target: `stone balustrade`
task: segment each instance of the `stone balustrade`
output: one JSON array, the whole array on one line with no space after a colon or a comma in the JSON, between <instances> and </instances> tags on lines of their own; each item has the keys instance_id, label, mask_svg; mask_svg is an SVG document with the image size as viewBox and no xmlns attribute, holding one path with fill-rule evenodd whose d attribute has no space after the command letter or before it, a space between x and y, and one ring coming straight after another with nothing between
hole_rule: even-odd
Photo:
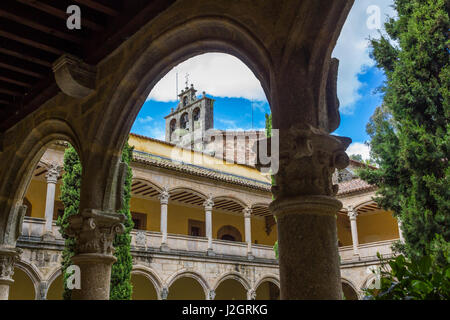
<instances>
[{"instance_id":1,"label":"stone balustrade","mask_svg":"<svg viewBox=\"0 0 450 320\"><path fill-rule=\"evenodd\" d=\"M392 251L391 247L395 241L398 241L398 239L392 239L394 240L389 240L373 242L364 244L358 244L358 256L354 256L354 250L352 245L348 246L344 246L339 248L339 253L341 258L341 262L348 262L356 260L364 260L376 258L378 251L383 257L388 257L392 255Z\"/></svg>"}]
</instances>

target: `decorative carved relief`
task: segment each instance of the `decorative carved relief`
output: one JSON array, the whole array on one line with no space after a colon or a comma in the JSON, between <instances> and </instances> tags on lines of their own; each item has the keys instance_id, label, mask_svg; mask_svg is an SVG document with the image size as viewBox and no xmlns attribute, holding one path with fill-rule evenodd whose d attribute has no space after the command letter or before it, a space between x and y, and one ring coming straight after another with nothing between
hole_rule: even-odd
<instances>
[{"instance_id":1,"label":"decorative carved relief","mask_svg":"<svg viewBox=\"0 0 450 320\"><path fill-rule=\"evenodd\" d=\"M47 173L45 176L47 180L48 183L57 183L57 179L59 178L62 167L60 166L56 163L51 163L47 168Z\"/></svg>"},{"instance_id":2,"label":"decorative carved relief","mask_svg":"<svg viewBox=\"0 0 450 320\"><path fill-rule=\"evenodd\" d=\"M212 195L209 195L208 199L205 200L203 204L203 205L205 208L205 210L210 211L213 209L214 203L212 199Z\"/></svg>"},{"instance_id":3,"label":"decorative carved relief","mask_svg":"<svg viewBox=\"0 0 450 320\"><path fill-rule=\"evenodd\" d=\"M69 218L69 225L68 232L69 236L76 238L76 253L97 253L111 255L114 253L113 242L116 234L124 233L125 229L123 222L126 217L122 214L111 213L90 209L85 209L81 214L73 216Z\"/></svg>"},{"instance_id":4,"label":"decorative carved relief","mask_svg":"<svg viewBox=\"0 0 450 320\"><path fill-rule=\"evenodd\" d=\"M72 55L64 54L53 63L53 70L56 82L62 91L69 96L77 98L81 98L85 97L95 90L95 86L96 72L96 68L85 63L80 59Z\"/></svg>"},{"instance_id":5,"label":"decorative carved relief","mask_svg":"<svg viewBox=\"0 0 450 320\"><path fill-rule=\"evenodd\" d=\"M164 188L161 192L159 196L160 202L162 204L168 204L168 201L170 196L169 192L167 188Z\"/></svg>"},{"instance_id":6,"label":"decorative carved relief","mask_svg":"<svg viewBox=\"0 0 450 320\"><path fill-rule=\"evenodd\" d=\"M332 183L332 175L336 168L341 169L346 167L349 163L349 159L345 151L351 142L350 138L334 136L328 134L322 130L313 127L307 124L301 124L296 127L292 127L289 129L280 129L279 134L279 169L275 175L275 183L271 190L277 200L283 198L291 198L306 195L316 195L335 196L338 190L338 185Z\"/></svg>"},{"instance_id":7,"label":"decorative carved relief","mask_svg":"<svg viewBox=\"0 0 450 320\"><path fill-rule=\"evenodd\" d=\"M14 265L18 258L22 250L18 248L0 248L0 280L7 281L12 281L12 278L14 274Z\"/></svg>"}]
</instances>

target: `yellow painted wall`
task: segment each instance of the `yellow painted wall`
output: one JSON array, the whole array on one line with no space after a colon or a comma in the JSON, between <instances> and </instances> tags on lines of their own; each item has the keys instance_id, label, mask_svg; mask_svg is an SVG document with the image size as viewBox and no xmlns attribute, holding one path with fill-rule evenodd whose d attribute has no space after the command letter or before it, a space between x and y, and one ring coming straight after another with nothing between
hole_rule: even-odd
<instances>
[{"instance_id":1,"label":"yellow painted wall","mask_svg":"<svg viewBox=\"0 0 450 320\"><path fill-rule=\"evenodd\" d=\"M277 224L273 225L270 233L268 236L265 230L265 220L261 219L259 219L253 218L255 219L251 219L251 228L252 242L255 243L255 239L256 240L258 244L267 245L273 246L275 243L277 239Z\"/></svg>"},{"instance_id":2,"label":"yellow painted wall","mask_svg":"<svg viewBox=\"0 0 450 320\"><path fill-rule=\"evenodd\" d=\"M172 159L172 158L189 163L194 163L201 166L229 173L246 177L265 182L270 182L270 177L261 175L261 174L257 169L233 163L227 163L224 161L195 151L180 149L174 150L174 146L161 142L150 139L147 139L133 135L130 135L128 143L135 148L135 150L141 151Z\"/></svg>"},{"instance_id":3,"label":"yellow painted wall","mask_svg":"<svg viewBox=\"0 0 450 320\"><path fill-rule=\"evenodd\" d=\"M216 293L215 300L246 300L247 298L247 293L245 289L242 285L241 283L236 280L230 279L229 279L220 283L215 292Z\"/></svg>"},{"instance_id":4,"label":"yellow painted wall","mask_svg":"<svg viewBox=\"0 0 450 320\"><path fill-rule=\"evenodd\" d=\"M193 278L184 277L175 281L169 288L169 293L167 299L170 300L205 300L205 294L203 289L201 285Z\"/></svg>"},{"instance_id":5,"label":"yellow painted wall","mask_svg":"<svg viewBox=\"0 0 450 320\"><path fill-rule=\"evenodd\" d=\"M338 239L342 247L343 246L347 246L352 245L352 238L351 234L349 218L346 215L338 214L336 221L337 225L337 233Z\"/></svg>"},{"instance_id":6,"label":"yellow painted wall","mask_svg":"<svg viewBox=\"0 0 450 320\"><path fill-rule=\"evenodd\" d=\"M60 275L52 282L48 290L47 295L47 300L62 300L63 290L63 279L62 275Z\"/></svg>"},{"instance_id":7,"label":"yellow painted wall","mask_svg":"<svg viewBox=\"0 0 450 320\"><path fill-rule=\"evenodd\" d=\"M14 283L10 287L9 300L35 300L35 289L32 281L25 272L15 267L13 277Z\"/></svg>"},{"instance_id":8,"label":"yellow painted wall","mask_svg":"<svg viewBox=\"0 0 450 320\"><path fill-rule=\"evenodd\" d=\"M160 231L160 205L159 201L154 201L138 198L131 198L130 203L130 208L131 212L143 213L147 215L147 226L146 230L151 231Z\"/></svg>"},{"instance_id":9,"label":"yellow painted wall","mask_svg":"<svg viewBox=\"0 0 450 320\"><path fill-rule=\"evenodd\" d=\"M188 221L189 219L201 221L205 221L205 217L204 210L197 208L188 207L182 206L175 204L169 202L168 209L168 225L167 227L168 233L186 235L188 234Z\"/></svg>"},{"instance_id":10,"label":"yellow painted wall","mask_svg":"<svg viewBox=\"0 0 450 320\"><path fill-rule=\"evenodd\" d=\"M25 197L31 202L32 208L31 217L41 218L45 218L45 209L46 193L47 185L45 181L33 180L30 183Z\"/></svg>"},{"instance_id":11,"label":"yellow painted wall","mask_svg":"<svg viewBox=\"0 0 450 320\"><path fill-rule=\"evenodd\" d=\"M131 282L133 287L132 292L132 300L157 300L157 294L155 289L152 283L145 276L138 274L132 274L131 277Z\"/></svg>"},{"instance_id":12,"label":"yellow painted wall","mask_svg":"<svg viewBox=\"0 0 450 320\"><path fill-rule=\"evenodd\" d=\"M395 239L399 238L398 227L397 220L393 217L391 213L386 211L380 210L375 213L371 214L359 214L357 218L358 232L359 244Z\"/></svg>"}]
</instances>

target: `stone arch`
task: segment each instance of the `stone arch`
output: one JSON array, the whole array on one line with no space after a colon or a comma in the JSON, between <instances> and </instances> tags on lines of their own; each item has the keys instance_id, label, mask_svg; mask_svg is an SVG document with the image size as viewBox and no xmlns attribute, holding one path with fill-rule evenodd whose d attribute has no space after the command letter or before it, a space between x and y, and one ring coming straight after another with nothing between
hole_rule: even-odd
<instances>
[{"instance_id":1,"label":"stone arch","mask_svg":"<svg viewBox=\"0 0 450 320\"><path fill-rule=\"evenodd\" d=\"M17 268L24 272L30 279L33 284L35 292L35 300L36 298L37 300L40 295L40 284L43 278L43 277L40 271L35 265L22 260L20 260L15 262L15 268Z\"/></svg>"},{"instance_id":2,"label":"stone arch","mask_svg":"<svg viewBox=\"0 0 450 320\"><path fill-rule=\"evenodd\" d=\"M345 298L349 300L358 300L360 296L360 292L357 290L355 285L349 280L341 277L342 287L343 293Z\"/></svg>"},{"instance_id":3,"label":"stone arch","mask_svg":"<svg viewBox=\"0 0 450 320\"><path fill-rule=\"evenodd\" d=\"M255 290L264 282L270 282L277 286L279 289L280 285L280 281L279 279L276 275L270 274L265 274L267 275L263 275L256 283L253 288Z\"/></svg>"},{"instance_id":4,"label":"stone arch","mask_svg":"<svg viewBox=\"0 0 450 320\"><path fill-rule=\"evenodd\" d=\"M177 186L170 189L169 188L169 193L172 197L172 195L182 191L190 193L195 195L200 198L205 199L209 198L208 197L208 196L200 191L196 190L186 187ZM169 199L170 201L170 198Z\"/></svg>"},{"instance_id":5,"label":"stone arch","mask_svg":"<svg viewBox=\"0 0 450 320\"><path fill-rule=\"evenodd\" d=\"M219 286L220 284L226 280L235 280L239 282L245 289L248 292L251 288L250 282L246 279L240 274L240 273L232 271L234 272L230 272L226 273L219 278L215 283L213 287L215 291Z\"/></svg>"},{"instance_id":6,"label":"stone arch","mask_svg":"<svg viewBox=\"0 0 450 320\"><path fill-rule=\"evenodd\" d=\"M156 272L156 271L148 267L141 265L134 265L130 275L140 275L146 278L153 286L156 292L156 296L159 301L161 299L162 281L161 279Z\"/></svg>"},{"instance_id":7,"label":"stone arch","mask_svg":"<svg viewBox=\"0 0 450 320\"><path fill-rule=\"evenodd\" d=\"M177 272L171 276L167 280L164 287L169 289L169 295L170 293L170 287L178 280L182 278L190 278L194 280L202 287L205 299L207 297L210 289L209 285L207 281L203 276L198 273L184 269Z\"/></svg>"},{"instance_id":8,"label":"stone arch","mask_svg":"<svg viewBox=\"0 0 450 320\"><path fill-rule=\"evenodd\" d=\"M132 184L136 182L142 182L149 185L156 190L160 192L162 192L163 188L158 184L153 181L149 180L149 179L137 176L138 177L133 177L132 182Z\"/></svg>"},{"instance_id":9,"label":"stone arch","mask_svg":"<svg viewBox=\"0 0 450 320\"><path fill-rule=\"evenodd\" d=\"M47 281L47 299L50 300L62 300L63 285L62 284L62 277L63 277L61 268L57 268L59 269L54 270L48 278ZM61 287L55 289L55 285L56 286L59 286L57 285L61 285ZM53 293L54 289L57 293Z\"/></svg>"},{"instance_id":10,"label":"stone arch","mask_svg":"<svg viewBox=\"0 0 450 320\"><path fill-rule=\"evenodd\" d=\"M104 114L111 115L114 119L97 118L98 136L107 143L111 144L108 149L115 150L121 150L133 123L144 101L156 83L176 65L190 58L203 53L212 52L221 52L233 55L239 59L250 68L261 83L263 89L268 97L272 63L269 53L261 41L250 30L233 19L217 16L199 16L189 18L182 22L176 20L172 26L167 26L164 32L155 35L148 40L142 42L142 50L137 50L134 56L129 57L125 63L126 74L117 80L115 86L111 89L113 93L106 106ZM108 128L110 120L117 124L114 128Z\"/></svg>"},{"instance_id":11,"label":"stone arch","mask_svg":"<svg viewBox=\"0 0 450 320\"><path fill-rule=\"evenodd\" d=\"M274 275L265 275L257 282L252 291L256 294L255 299L260 300L280 300L280 283L278 278Z\"/></svg>"},{"instance_id":12,"label":"stone arch","mask_svg":"<svg viewBox=\"0 0 450 320\"><path fill-rule=\"evenodd\" d=\"M228 200L234 202L240 206L241 208L241 210L248 207L247 203L239 198L233 195L219 196L221 195L213 197L213 200L216 206L219 201L224 200Z\"/></svg>"},{"instance_id":13,"label":"stone arch","mask_svg":"<svg viewBox=\"0 0 450 320\"><path fill-rule=\"evenodd\" d=\"M225 225L220 228L217 233L217 239L222 240L227 240L231 241L242 242L242 236L238 229L236 227L229 225ZM235 239L234 240L230 238L227 237L231 237ZM223 238L226 237L228 238Z\"/></svg>"},{"instance_id":14,"label":"stone arch","mask_svg":"<svg viewBox=\"0 0 450 320\"><path fill-rule=\"evenodd\" d=\"M2 177L0 177L0 215L0 242L7 245L14 246L21 227L22 219L20 216L20 208L32 177L34 169L38 163L48 146L55 141L62 140L67 141L72 144L77 151L82 162L83 157L80 146L80 142L74 130L66 121L58 119L47 119L35 125L33 129L20 141L20 147L13 153L6 155L4 160L9 164L9 170L5 171ZM5 150L5 155L8 151L9 150Z\"/></svg>"},{"instance_id":15,"label":"stone arch","mask_svg":"<svg viewBox=\"0 0 450 320\"><path fill-rule=\"evenodd\" d=\"M248 299L251 292L251 286L249 282L242 275L237 272L229 272L219 278L214 287L215 297L216 300L244 300Z\"/></svg>"},{"instance_id":16,"label":"stone arch","mask_svg":"<svg viewBox=\"0 0 450 320\"><path fill-rule=\"evenodd\" d=\"M180 120L180 129L190 130L189 129L189 114L186 112L185 112L181 115ZM188 97L185 97L185 101L187 98Z\"/></svg>"}]
</instances>

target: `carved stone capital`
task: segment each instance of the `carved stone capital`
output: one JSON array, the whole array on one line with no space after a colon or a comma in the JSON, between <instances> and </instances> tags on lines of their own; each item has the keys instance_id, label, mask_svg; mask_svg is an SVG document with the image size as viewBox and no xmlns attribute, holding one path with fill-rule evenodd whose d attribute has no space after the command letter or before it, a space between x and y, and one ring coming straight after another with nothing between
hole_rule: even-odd
<instances>
[{"instance_id":1,"label":"carved stone capital","mask_svg":"<svg viewBox=\"0 0 450 320\"><path fill-rule=\"evenodd\" d=\"M350 220L356 220L356 219L358 215L357 209L356 211L352 206L349 206L347 212L347 214Z\"/></svg>"},{"instance_id":2,"label":"carved stone capital","mask_svg":"<svg viewBox=\"0 0 450 320\"><path fill-rule=\"evenodd\" d=\"M210 290L208 293L209 300L214 300L216 295L215 291L214 290Z\"/></svg>"},{"instance_id":3,"label":"carved stone capital","mask_svg":"<svg viewBox=\"0 0 450 320\"><path fill-rule=\"evenodd\" d=\"M243 209L243 213L245 218L249 218L251 217L252 209L249 207Z\"/></svg>"},{"instance_id":4,"label":"carved stone capital","mask_svg":"<svg viewBox=\"0 0 450 320\"><path fill-rule=\"evenodd\" d=\"M22 250L18 248L10 248L0 247L0 282L7 283L12 283L13 279L12 278L14 274L14 266L15 262L19 259L20 254Z\"/></svg>"},{"instance_id":5,"label":"carved stone capital","mask_svg":"<svg viewBox=\"0 0 450 320\"><path fill-rule=\"evenodd\" d=\"M163 204L167 205L168 203L168 199L169 201L170 195L168 189L164 188L161 192L159 196L160 203Z\"/></svg>"},{"instance_id":6,"label":"carved stone capital","mask_svg":"<svg viewBox=\"0 0 450 320\"><path fill-rule=\"evenodd\" d=\"M62 91L66 94L72 97L79 98L85 97L95 90L96 68L83 62L82 60L72 55L64 54L53 63L53 70L56 82Z\"/></svg>"},{"instance_id":7,"label":"carved stone capital","mask_svg":"<svg viewBox=\"0 0 450 320\"><path fill-rule=\"evenodd\" d=\"M214 203L212 199L212 196L210 196L204 201L203 206L204 206L206 211L211 211L213 209Z\"/></svg>"},{"instance_id":8,"label":"carved stone capital","mask_svg":"<svg viewBox=\"0 0 450 320\"><path fill-rule=\"evenodd\" d=\"M107 255L112 255L114 252L113 242L116 234L120 234L124 232L125 228L123 224L125 217L123 214L119 214L112 212L105 212L98 210L90 209L86 209L80 213L69 218L69 222L68 235L76 238L76 254L80 254L93 253Z\"/></svg>"},{"instance_id":9,"label":"carved stone capital","mask_svg":"<svg viewBox=\"0 0 450 320\"><path fill-rule=\"evenodd\" d=\"M338 185L332 183L332 175L336 168L341 169L347 167L349 163L349 159L345 151L351 142L351 138L333 136L320 129L318 129L306 124L300 124L299 126L286 129L280 129L279 134L279 167L278 171L275 175L275 183L271 190L276 199L289 198L301 196L319 195L328 196L335 196L338 190Z\"/></svg>"},{"instance_id":10,"label":"carved stone capital","mask_svg":"<svg viewBox=\"0 0 450 320\"><path fill-rule=\"evenodd\" d=\"M249 291L248 289L247 295L247 299L250 300L256 300L256 291L252 289L250 289Z\"/></svg>"},{"instance_id":11,"label":"carved stone capital","mask_svg":"<svg viewBox=\"0 0 450 320\"><path fill-rule=\"evenodd\" d=\"M62 168L61 166L56 163L51 163L47 168L47 173L45 176L47 180L48 183L57 183L57 179L59 178Z\"/></svg>"}]
</instances>

